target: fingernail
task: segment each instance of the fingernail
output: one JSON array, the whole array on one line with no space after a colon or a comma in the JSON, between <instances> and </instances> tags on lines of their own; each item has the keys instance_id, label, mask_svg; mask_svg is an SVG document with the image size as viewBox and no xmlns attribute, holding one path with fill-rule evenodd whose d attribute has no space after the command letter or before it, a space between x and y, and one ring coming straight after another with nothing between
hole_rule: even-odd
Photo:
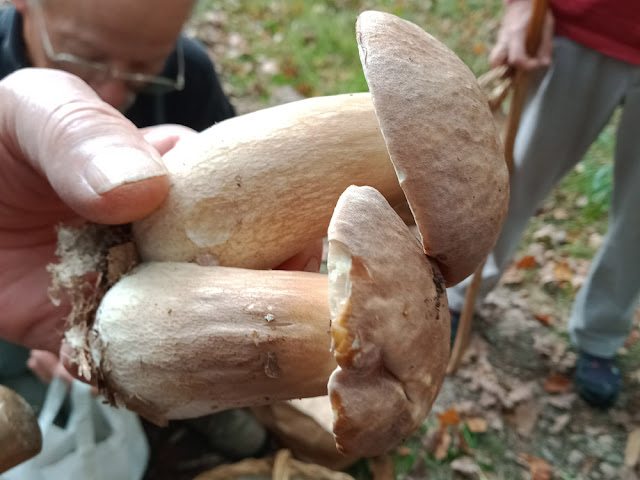
<instances>
[{"instance_id":1,"label":"fingernail","mask_svg":"<svg viewBox=\"0 0 640 480\"><path fill-rule=\"evenodd\" d=\"M132 148L109 148L103 153L95 156L88 165L85 172L85 179L95 192L100 195L124 184L137 182L151 178L166 175L166 170L158 153L151 150L147 152Z\"/></svg>"}]
</instances>

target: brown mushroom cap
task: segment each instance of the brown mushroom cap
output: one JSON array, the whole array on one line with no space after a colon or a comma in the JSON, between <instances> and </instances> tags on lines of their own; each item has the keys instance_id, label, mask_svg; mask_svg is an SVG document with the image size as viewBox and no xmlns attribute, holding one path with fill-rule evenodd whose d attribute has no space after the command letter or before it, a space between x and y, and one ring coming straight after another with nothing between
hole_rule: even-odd
<instances>
[{"instance_id":1,"label":"brown mushroom cap","mask_svg":"<svg viewBox=\"0 0 640 480\"><path fill-rule=\"evenodd\" d=\"M433 37L414 24L387 13L368 11L358 17L356 28L361 60L380 125L389 153L421 234L425 252L437 261L448 287L455 284L471 274L492 248L496 241L506 215L508 199L508 173L500 140L484 95L480 89L473 74L453 52Z\"/></svg>"},{"instance_id":2,"label":"brown mushroom cap","mask_svg":"<svg viewBox=\"0 0 640 480\"><path fill-rule=\"evenodd\" d=\"M42 445L42 438L35 414L30 405L19 395L7 387L0 385L0 473L5 471L27 460L40 452Z\"/></svg>"},{"instance_id":3,"label":"brown mushroom cap","mask_svg":"<svg viewBox=\"0 0 640 480\"><path fill-rule=\"evenodd\" d=\"M329 228L329 293L334 351L339 368L332 374L329 383L330 398L337 415L334 425L334 432L339 450L364 456L376 456L386 451L415 429L424 421L440 389L445 375L449 346L449 315L443 279L436 264L424 255L421 245L379 192L372 188L351 186L340 198Z\"/></svg>"}]
</instances>

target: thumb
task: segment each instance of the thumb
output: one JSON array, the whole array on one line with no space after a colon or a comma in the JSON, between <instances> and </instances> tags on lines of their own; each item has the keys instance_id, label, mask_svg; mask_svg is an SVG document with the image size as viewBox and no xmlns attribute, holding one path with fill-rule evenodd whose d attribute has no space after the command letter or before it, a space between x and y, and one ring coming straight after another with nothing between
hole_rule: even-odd
<instances>
[{"instance_id":1,"label":"thumb","mask_svg":"<svg viewBox=\"0 0 640 480\"><path fill-rule=\"evenodd\" d=\"M109 224L126 223L144 217L160 205L168 191L168 179L159 154L143 137L136 127L116 110L101 100L94 91L79 78L61 71L42 69L23 69L7 77L0 84L0 103L3 107L0 117L0 140L8 138L15 155L23 160L48 181L62 201L81 216L95 222Z\"/></svg>"}]
</instances>

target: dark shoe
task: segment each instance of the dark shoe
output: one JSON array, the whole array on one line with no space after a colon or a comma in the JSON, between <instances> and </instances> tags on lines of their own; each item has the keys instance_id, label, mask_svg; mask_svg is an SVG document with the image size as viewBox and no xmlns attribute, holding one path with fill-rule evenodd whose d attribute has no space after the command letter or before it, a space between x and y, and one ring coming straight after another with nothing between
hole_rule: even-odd
<instances>
[{"instance_id":1,"label":"dark shoe","mask_svg":"<svg viewBox=\"0 0 640 480\"><path fill-rule=\"evenodd\" d=\"M615 358L610 359L598 357L580 350L576 366L575 378L574 380L578 391L584 400L593 406L605 408L610 407L614 403L621 388L622 381L620 371L617 366Z\"/></svg>"},{"instance_id":2,"label":"dark shoe","mask_svg":"<svg viewBox=\"0 0 640 480\"><path fill-rule=\"evenodd\" d=\"M450 350L452 351L456 337L459 326L460 320L461 312L451 309L450 310L450 322L451 326L450 341Z\"/></svg>"}]
</instances>

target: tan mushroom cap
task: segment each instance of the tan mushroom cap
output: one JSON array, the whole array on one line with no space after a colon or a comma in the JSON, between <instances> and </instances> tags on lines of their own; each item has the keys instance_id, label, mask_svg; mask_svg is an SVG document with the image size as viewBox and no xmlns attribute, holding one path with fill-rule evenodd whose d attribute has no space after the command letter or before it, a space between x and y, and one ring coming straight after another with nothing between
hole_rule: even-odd
<instances>
[{"instance_id":1,"label":"tan mushroom cap","mask_svg":"<svg viewBox=\"0 0 640 480\"><path fill-rule=\"evenodd\" d=\"M425 252L437 261L448 286L454 285L472 273L495 244L506 215L508 203L508 173L500 140L485 97L479 87L473 74L455 54L436 39L414 24L387 13L368 11L358 17L356 30L361 60L380 125L389 153L421 234Z\"/></svg>"},{"instance_id":2,"label":"tan mushroom cap","mask_svg":"<svg viewBox=\"0 0 640 480\"><path fill-rule=\"evenodd\" d=\"M19 395L7 387L0 385L0 473L10 469L34 456L41 451L42 444L42 438L35 413L29 404Z\"/></svg>"},{"instance_id":3,"label":"tan mushroom cap","mask_svg":"<svg viewBox=\"0 0 640 480\"><path fill-rule=\"evenodd\" d=\"M382 454L419 426L427 416L444 380L449 350L449 314L443 279L436 264L425 255L420 244L378 191L372 188L351 186L340 198L329 228L329 293L334 351L339 368L331 375L328 387L335 414L334 432L338 449L346 453L367 456Z\"/></svg>"}]
</instances>

